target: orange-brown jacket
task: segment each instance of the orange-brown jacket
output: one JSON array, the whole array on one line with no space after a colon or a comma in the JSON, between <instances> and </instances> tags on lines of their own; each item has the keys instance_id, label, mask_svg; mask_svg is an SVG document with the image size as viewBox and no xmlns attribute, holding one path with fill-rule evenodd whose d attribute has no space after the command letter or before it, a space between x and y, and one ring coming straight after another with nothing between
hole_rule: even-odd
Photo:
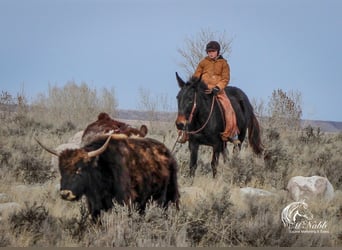
<instances>
[{"instance_id":1,"label":"orange-brown jacket","mask_svg":"<svg viewBox=\"0 0 342 250\"><path fill-rule=\"evenodd\" d=\"M228 63L221 55L216 59L212 59L208 57L208 56L201 60L197 67L197 68L193 76L199 78L202 74L202 80L207 84L210 89L216 87L214 86L218 86L221 90L225 88L228 84L230 79L230 68Z\"/></svg>"}]
</instances>

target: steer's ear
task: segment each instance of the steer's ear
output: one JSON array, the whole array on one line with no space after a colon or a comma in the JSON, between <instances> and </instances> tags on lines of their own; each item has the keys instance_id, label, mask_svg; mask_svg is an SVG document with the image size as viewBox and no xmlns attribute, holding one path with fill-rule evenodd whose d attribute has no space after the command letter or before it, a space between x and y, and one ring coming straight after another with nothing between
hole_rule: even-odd
<instances>
[{"instance_id":1,"label":"steer's ear","mask_svg":"<svg viewBox=\"0 0 342 250\"><path fill-rule=\"evenodd\" d=\"M182 88L185 84L185 83L182 79L178 74L176 71L176 77L179 87Z\"/></svg>"}]
</instances>

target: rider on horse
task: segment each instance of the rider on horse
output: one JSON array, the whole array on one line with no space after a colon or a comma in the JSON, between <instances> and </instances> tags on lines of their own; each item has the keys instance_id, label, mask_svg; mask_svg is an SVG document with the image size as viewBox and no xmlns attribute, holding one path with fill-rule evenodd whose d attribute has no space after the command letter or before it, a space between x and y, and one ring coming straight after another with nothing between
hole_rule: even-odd
<instances>
[{"instance_id":1,"label":"rider on horse","mask_svg":"<svg viewBox=\"0 0 342 250\"><path fill-rule=\"evenodd\" d=\"M230 68L228 62L220 54L220 44L216 41L210 41L206 46L207 56L203 59L199 63L193 77L201 78L207 85L209 87L205 94L214 94L222 106L225 120L225 130L221 133L221 137L223 141L233 141L234 145L238 145L241 143L238 138L239 130L237 126L237 122L235 112L228 97L227 96L224 90L228 84L230 79Z\"/></svg>"}]
</instances>

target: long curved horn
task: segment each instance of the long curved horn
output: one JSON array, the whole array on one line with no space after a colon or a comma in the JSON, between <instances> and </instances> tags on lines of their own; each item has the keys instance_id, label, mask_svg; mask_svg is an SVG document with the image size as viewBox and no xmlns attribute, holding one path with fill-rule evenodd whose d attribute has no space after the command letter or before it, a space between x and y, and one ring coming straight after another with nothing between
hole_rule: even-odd
<instances>
[{"instance_id":1,"label":"long curved horn","mask_svg":"<svg viewBox=\"0 0 342 250\"><path fill-rule=\"evenodd\" d=\"M108 136L108 137L106 141L99 149L91 151L92 152L88 152L88 157L90 158L95 157L99 155L105 151L108 145L111 138L111 136Z\"/></svg>"},{"instance_id":2,"label":"long curved horn","mask_svg":"<svg viewBox=\"0 0 342 250\"><path fill-rule=\"evenodd\" d=\"M125 139L129 137L127 135L122 133L117 133L119 134L112 134L111 137L113 139Z\"/></svg>"},{"instance_id":3,"label":"long curved horn","mask_svg":"<svg viewBox=\"0 0 342 250\"><path fill-rule=\"evenodd\" d=\"M99 155L105 151L108 145L111 138L116 139L126 139L127 137L127 135L123 134L113 134L109 135L106 141L99 149L89 152L88 153L88 157L90 158L95 157Z\"/></svg>"},{"instance_id":4,"label":"long curved horn","mask_svg":"<svg viewBox=\"0 0 342 250\"><path fill-rule=\"evenodd\" d=\"M59 157L59 153L58 155L57 151L50 149L45 146L36 138L34 138L41 147L48 152L58 157Z\"/></svg>"}]
</instances>

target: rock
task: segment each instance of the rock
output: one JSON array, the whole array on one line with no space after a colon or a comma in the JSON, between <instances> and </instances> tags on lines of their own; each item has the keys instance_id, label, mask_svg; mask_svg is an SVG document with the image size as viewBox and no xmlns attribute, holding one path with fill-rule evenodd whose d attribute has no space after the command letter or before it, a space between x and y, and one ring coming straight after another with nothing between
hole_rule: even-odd
<instances>
[{"instance_id":1,"label":"rock","mask_svg":"<svg viewBox=\"0 0 342 250\"><path fill-rule=\"evenodd\" d=\"M251 196L256 197L264 196L262 197L268 196L272 196L276 195L275 193L261 189L248 187L244 187L246 188L240 188L240 193L241 195L246 197Z\"/></svg>"},{"instance_id":2,"label":"rock","mask_svg":"<svg viewBox=\"0 0 342 250\"><path fill-rule=\"evenodd\" d=\"M322 199L327 202L331 201L334 197L334 189L332 185L327 178L319 176L304 177L302 176L295 176L290 179L288 183L287 188L292 199L296 201L303 200L303 199L308 200L313 200Z\"/></svg>"},{"instance_id":3,"label":"rock","mask_svg":"<svg viewBox=\"0 0 342 250\"><path fill-rule=\"evenodd\" d=\"M274 190L270 191L263 189L248 187L239 188L235 187L230 190L231 195L230 199L234 206L237 218L243 218L246 214L251 213L251 209L254 207L258 207L262 205L269 204L277 204L282 197L283 194L281 192Z\"/></svg>"}]
</instances>

